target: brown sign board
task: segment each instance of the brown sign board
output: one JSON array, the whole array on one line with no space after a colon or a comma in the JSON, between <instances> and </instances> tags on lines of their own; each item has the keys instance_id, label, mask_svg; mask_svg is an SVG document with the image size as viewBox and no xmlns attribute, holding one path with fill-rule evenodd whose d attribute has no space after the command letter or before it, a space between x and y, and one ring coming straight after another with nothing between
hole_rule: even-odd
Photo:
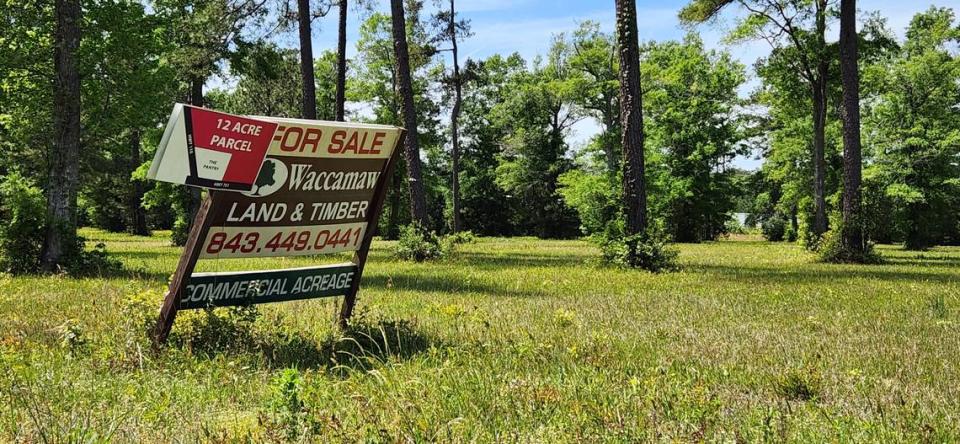
<instances>
[{"instance_id":1,"label":"brown sign board","mask_svg":"<svg viewBox=\"0 0 960 444\"><path fill-rule=\"evenodd\" d=\"M389 126L254 116L243 119L275 124L276 128L255 181L246 192L210 190L195 218L179 264L163 303L154 338L157 343L165 341L179 309L251 304L340 295L346 296L340 316L342 324L351 313L373 234L397 157L397 146L404 135L402 129ZM235 273L192 273L198 259L250 258L315 255L354 251L352 263L329 267L312 267L284 270L258 270ZM304 290L304 281L311 284Z\"/></svg>"}]
</instances>

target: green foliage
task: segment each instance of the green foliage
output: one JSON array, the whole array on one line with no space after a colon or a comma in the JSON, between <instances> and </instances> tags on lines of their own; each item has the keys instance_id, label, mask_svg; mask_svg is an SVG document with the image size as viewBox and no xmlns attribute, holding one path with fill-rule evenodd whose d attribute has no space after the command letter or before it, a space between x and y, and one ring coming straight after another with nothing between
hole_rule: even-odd
<instances>
[{"instance_id":1,"label":"green foliage","mask_svg":"<svg viewBox=\"0 0 960 444\"><path fill-rule=\"evenodd\" d=\"M295 49L282 49L271 43L256 42L241 45L231 58L230 73L238 78L236 86L229 90L213 90L209 95L211 106L224 111L240 114L300 118L302 110L302 83L299 61L299 52ZM318 93L317 102L318 119L332 120L333 100L326 100L324 95ZM323 76L317 76L319 92L332 87ZM318 58L317 64L329 63L329 55Z\"/></svg>"},{"instance_id":2,"label":"green foliage","mask_svg":"<svg viewBox=\"0 0 960 444\"><path fill-rule=\"evenodd\" d=\"M118 273L122 270L122 263L117 259L112 257L107 253L105 244L101 243L97 243L93 249L86 249L86 239L81 236L75 236L72 243L65 248L63 271L75 276L101 276L114 275Z\"/></svg>"},{"instance_id":3,"label":"green foliage","mask_svg":"<svg viewBox=\"0 0 960 444\"><path fill-rule=\"evenodd\" d=\"M765 239L772 242L779 242L785 240L788 227L787 222L780 214L776 214L765 219L761 224L761 231Z\"/></svg>"},{"instance_id":4,"label":"green foliage","mask_svg":"<svg viewBox=\"0 0 960 444\"><path fill-rule=\"evenodd\" d=\"M948 317L949 311L947 306L946 299L943 294L933 295L927 302L927 305L931 312L934 317L938 319L944 319Z\"/></svg>"},{"instance_id":5,"label":"green foliage","mask_svg":"<svg viewBox=\"0 0 960 444\"><path fill-rule=\"evenodd\" d=\"M922 250L937 244L960 239L959 217L956 210L960 205L960 167L955 160L960 154L960 116L956 111L956 105L960 100L960 61L950 48L960 40L960 30L952 10L933 7L914 17L907 31L907 39L893 56L879 61L865 70L864 83L872 93L866 107L864 125L873 130L864 132L867 147L873 148L870 154L875 160L868 177L876 182L871 199L878 204L883 203L885 207L873 206L875 213L884 210L886 225L881 228L910 249Z\"/></svg>"},{"instance_id":6,"label":"green foliage","mask_svg":"<svg viewBox=\"0 0 960 444\"><path fill-rule=\"evenodd\" d=\"M172 344L186 348L195 354L203 356L212 356L219 353L240 351L248 349L253 344L254 324L261 314L256 306L244 306L225 308L211 308L183 313L177 318L177 328L171 334L169 339Z\"/></svg>"},{"instance_id":7,"label":"green foliage","mask_svg":"<svg viewBox=\"0 0 960 444\"><path fill-rule=\"evenodd\" d=\"M495 117L495 107L511 94L515 76L521 75L525 68L523 59L516 53L507 57L496 55L480 61L469 59L463 68L464 86L465 93L460 122L462 139L461 178L461 202L464 228L483 235L510 235L525 234L526 228L515 223L517 212L524 211L517 198L499 186L497 182L497 170L502 149L502 140L507 137L507 128L490 123Z\"/></svg>"},{"instance_id":8,"label":"green foliage","mask_svg":"<svg viewBox=\"0 0 960 444\"><path fill-rule=\"evenodd\" d=\"M883 262L882 257L876 252L872 243L866 242L862 251L844 245L842 233L845 227L839 217L834 217L833 228L824 235L818 246L817 252L819 261L830 263L847 263L870 264L878 264Z\"/></svg>"},{"instance_id":9,"label":"green foliage","mask_svg":"<svg viewBox=\"0 0 960 444\"><path fill-rule=\"evenodd\" d=\"M411 224L402 228L397 244L396 251L396 256L402 259L420 262L440 259L446 252L443 247L441 240L435 233L428 231L415 224Z\"/></svg>"},{"instance_id":10,"label":"green foliage","mask_svg":"<svg viewBox=\"0 0 960 444\"><path fill-rule=\"evenodd\" d=\"M572 163L566 155L568 147L564 137L580 117L572 105L572 85L568 68L570 52L563 40L555 39L545 64L539 59L535 61L531 70L513 76L508 87L512 92L490 110L493 123L502 129L505 136L501 143L504 147L499 156L499 164L496 168L496 184L521 207L529 211L518 211L512 215L512 220L522 231L543 238L556 238L569 237L576 234L576 214L564 203L557 190L559 176L572 168Z\"/></svg>"},{"instance_id":11,"label":"green foliage","mask_svg":"<svg viewBox=\"0 0 960 444\"><path fill-rule=\"evenodd\" d=\"M172 229L170 242L172 246L184 246L188 240L190 228L190 223L186 216L178 216L175 220Z\"/></svg>"},{"instance_id":12,"label":"green foliage","mask_svg":"<svg viewBox=\"0 0 960 444\"><path fill-rule=\"evenodd\" d=\"M455 233L451 233L440 237L440 248L447 254L451 253L458 247L456 246L471 244L477 241L477 236L471 231L462 231Z\"/></svg>"},{"instance_id":13,"label":"green foliage","mask_svg":"<svg viewBox=\"0 0 960 444\"><path fill-rule=\"evenodd\" d=\"M86 354L88 342L81 327L75 319L69 319L55 328L62 348L66 349L70 356L81 356Z\"/></svg>"},{"instance_id":14,"label":"green foliage","mask_svg":"<svg viewBox=\"0 0 960 444\"><path fill-rule=\"evenodd\" d=\"M306 408L303 398L303 380L299 371L294 368L287 368L275 377L271 385L272 396L269 404L271 424L283 431L283 439L290 441L295 440L300 436L304 434L316 433L316 429L319 425L309 413Z\"/></svg>"},{"instance_id":15,"label":"green foliage","mask_svg":"<svg viewBox=\"0 0 960 444\"><path fill-rule=\"evenodd\" d=\"M737 191L734 181L735 168L719 167L738 154L745 154L743 146L737 143L742 138L741 124L734 109L739 105L737 89L745 80L744 67L733 60L729 53L707 50L698 35L688 34L682 42L653 43L645 46L642 66L645 118L649 119L647 144L656 154L652 157L653 189L657 191L651 201L651 211L663 218L668 234L677 242L696 242L715 239L725 232L726 223L734 209L734 197Z\"/></svg>"},{"instance_id":16,"label":"green foliage","mask_svg":"<svg viewBox=\"0 0 960 444\"><path fill-rule=\"evenodd\" d=\"M207 315L200 309L180 312L169 345L153 352L143 330L156 318L165 279L179 260L179 251L166 245L167 232L141 237L86 228L80 232L94 243L103 242L133 273L118 277L17 276L0 279L0 393L0 442L101 441L271 442L494 441L506 435L521 441L565 442L579 434L600 441L721 441L738 434L746 441L841 441L853 436L869 442L954 442L960 438L953 388L960 372L960 356L951 352L959 337L956 280L960 263L960 247L938 247L921 254L879 244L887 263L875 266L816 263L796 244L730 241L678 245L680 270L670 273L646 273L594 264L599 250L585 241L482 237L462 246L457 259L430 266L392 259L394 242L374 240L356 312L348 330L340 331L333 321L339 301L334 298L261 305L255 323L213 324L205 334L214 338L237 334L234 344L205 352L199 337L190 347L183 336ZM250 263L260 269L304 267L343 257L258 258ZM296 438L290 439L273 404L301 414ZM201 262L200 272L238 270L246 266L237 261ZM84 346L61 345L68 326ZM191 412L190 420L170 420L170 411ZM847 410L850 405L870 405L876 408ZM220 318L231 317L229 309L217 309Z\"/></svg>"},{"instance_id":17,"label":"green foliage","mask_svg":"<svg viewBox=\"0 0 960 444\"><path fill-rule=\"evenodd\" d=\"M44 239L46 223L46 204L41 190L30 181L17 173L11 173L0 179L0 265L3 271L15 274L32 273L38 271Z\"/></svg>"},{"instance_id":18,"label":"green foliage","mask_svg":"<svg viewBox=\"0 0 960 444\"><path fill-rule=\"evenodd\" d=\"M558 191L566 203L577 211L580 222L580 228L583 234L590 235L602 233L608 224L614 220L619 211L620 206L619 197L620 199L619 188L611 176L604 174L592 174L580 169L576 169L563 174L558 179L560 186Z\"/></svg>"},{"instance_id":19,"label":"green foliage","mask_svg":"<svg viewBox=\"0 0 960 444\"><path fill-rule=\"evenodd\" d=\"M41 191L30 181L17 173L12 173L0 179L0 265L6 273L19 274L35 273L39 271L40 261L45 236L48 229L46 203ZM102 243L98 244L91 250L86 250L84 237L66 235L63 259L60 271L79 276L112 274L119 271L121 267L120 262L109 257Z\"/></svg>"},{"instance_id":20,"label":"green foliage","mask_svg":"<svg viewBox=\"0 0 960 444\"><path fill-rule=\"evenodd\" d=\"M601 235L595 238L603 254L603 260L608 263L627 268L639 268L653 272L669 271L675 269L677 265L678 250L668 245L669 238L661 227L655 224L645 232L634 235L624 235L622 226L615 223L609 225L606 231Z\"/></svg>"},{"instance_id":21,"label":"green foliage","mask_svg":"<svg viewBox=\"0 0 960 444\"><path fill-rule=\"evenodd\" d=\"M819 401L823 388L823 380L822 376L817 368L811 365L807 365L799 369L792 369L777 378L774 385L777 393L781 396L789 400L796 401Z\"/></svg>"}]
</instances>

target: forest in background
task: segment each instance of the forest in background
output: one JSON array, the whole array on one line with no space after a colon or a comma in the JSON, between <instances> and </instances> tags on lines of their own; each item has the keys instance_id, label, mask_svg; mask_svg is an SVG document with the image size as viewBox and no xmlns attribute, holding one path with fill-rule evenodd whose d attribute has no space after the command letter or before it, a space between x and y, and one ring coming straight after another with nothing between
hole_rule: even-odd
<instances>
[{"instance_id":1,"label":"forest in background","mask_svg":"<svg viewBox=\"0 0 960 444\"><path fill-rule=\"evenodd\" d=\"M173 229L173 242L182 244L200 193L143 179L173 103L182 101L231 113L327 119L347 119L405 126L403 80L398 74L396 15L372 3L247 0L82 1L75 17L81 30L73 62L82 106L64 110L55 98L57 16L70 1L3 0L0 33L0 168L3 217L40 220L51 194L65 178L56 172L76 169L76 223L82 225L146 235L151 229ZM698 0L678 12L691 30L681 41L641 42L639 50L647 204L650 220L675 242L701 242L741 229L731 215L739 211L769 239L816 245L827 230L839 224L843 187L841 48L834 36L825 35L840 15L839 2L763 0L733 2ZM436 233L466 230L482 235L566 238L621 230L622 131L617 36L588 20L574 32L555 35L548 52L528 60L515 53L451 62L443 54L470 37L469 17L452 10L453 3L440 2L428 13L422 1L392 2L402 12L414 109L422 191L408 185L410 158L397 169L379 226L380 235L392 240L417 217ZM953 9L933 7L914 17L901 40L878 14L859 10L859 62L863 152L862 225L865 239L917 249L960 242L960 30ZM747 80L747 70L726 51L707 49L697 33L730 3L747 11L727 37L730 43L765 40L773 51L753 64L760 84L745 98L737 94ZM338 12L360 14L362 23L354 59L346 60L342 48L310 49L311 22L334 22ZM58 165L57 119L80 119L76 162ZM602 131L583 146L571 147L571 125L586 117L598 120ZM17 249L36 248L37 224L28 224L25 233L6 233ZM765 162L757 172L733 168L734 157L758 152ZM277 36L299 33L301 48L282 47Z\"/></svg>"}]
</instances>

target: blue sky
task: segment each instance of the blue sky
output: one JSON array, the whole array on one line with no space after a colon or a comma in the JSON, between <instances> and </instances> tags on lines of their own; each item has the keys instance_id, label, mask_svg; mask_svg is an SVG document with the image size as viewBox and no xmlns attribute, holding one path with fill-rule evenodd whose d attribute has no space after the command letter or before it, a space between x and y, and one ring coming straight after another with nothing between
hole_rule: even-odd
<instances>
[{"instance_id":1,"label":"blue sky","mask_svg":"<svg viewBox=\"0 0 960 444\"><path fill-rule=\"evenodd\" d=\"M496 53L507 54L516 51L528 59L546 52L553 34L574 30L580 22L588 20L599 22L603 30L612 32L614 25L614 1L483 0L456 0L458 12L463 18L470 20L474 35L461 43L461 58L484 58ZM637 0L638 27L641 40L661 40L680 39L687 31L678 24L677 11L685 4L686 0ZM888 20L888 24L900 37L913 14L934 5L960 9L960 0L917 1L913 0L860 0L857 5L861 11L880 11ZM749 68L756 59L767 54L769 50L765 43L759 42L727 46L720 43L725 28L731 25L735 11L725 12L725 19L714 25L697 27L708 47L726 49ZM336 47L336 9L326 17L319 19L314 26L314 49L317 53ZM575 147L588 139L599 130L598 124L590 119L576 124L569 140ZM350 8L348 31L349 56L355 55L358 26L362 13ZM744 158L735 162L738 166L750 169L760 166L759 160ZM281 36L283 44L296 47L296 35ZM379 10L389 12L389 1L378 1ZM427 7L433 9L433 0L426 0Z\"/></svg>"}]
</instances>

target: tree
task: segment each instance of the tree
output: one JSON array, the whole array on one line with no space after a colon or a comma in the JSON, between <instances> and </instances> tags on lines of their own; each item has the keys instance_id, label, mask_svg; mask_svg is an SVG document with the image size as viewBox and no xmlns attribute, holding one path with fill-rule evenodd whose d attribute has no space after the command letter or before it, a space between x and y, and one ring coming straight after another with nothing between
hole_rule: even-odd
<instances>
[{"instance_id":1,"label":"tree","mask_svg":"<svg viewBox=\"0 0 960 444\"><path fill-rule=\"evenodd\" d=\"M654 158L647 161L647 173L651 180L652 196L648 205L664 218L668 233L676 242L697 242L714 239L726 231L726 223L733 208L733 198L736 193L733 182L734 170L728 164L736 155L744 152L744 147L739 142L743 136L737 108L740 102L736 91L745 80L745 69L727 53L706 50L698 35L690 34L681 42L652 43L643 47L642 80L644 87L644 115L648 117L646 143Z\"/></svg>"},{"instance_id":2,"label":"tree","mask_svg":"<svg viewBox=\"0 0 960 444\"><path fill-rule=\"evenodd\" d=\"M220 62L232 55L234 49L245 40L244 31L252 24L258 23L265 14L265 6L268 0L154 0L155 13L169 26L164 27L165 36L176 48L166 56L181 75L181 81L187 85L187 102L196 106L204 106L204 86L208 78L220 69ZM200 189L191 187L188 196L187 214L178 215L181 220L180 227L188 229L200 204ZM173 236L177 240L186 240L185 234L174 230Z\"/></svg>"},{"instance_id":3,"label":"tree","mask_svg":"<svg viewBox=\"0 0 960 444\"><path fill-rule=\"evenodd\" d=\"M636 15L636 3L632 0L615 0L618 55L620 64L620 92L619 96L620 108L620 120L622 131L621 144L623 152L623 196L625 216L625 233L628 237L639 235L647 231L647 205L644 158L644 140L642 94L640 82L640 73L639 48ZM628 263L634 263L637 257L636 244L632 242L628 245L627 259Z\"/></svg>"},{"instance_id":4,"label":"tree","mask_svg":"<svg viewBox=\"0 0 960 444\"><path fill-rule=\"evenodd\" d=\"M98 35L98 39L85 39L81 47L80 73L84 81L81 89L84 108L81 118L83 151L81 157L80 215L85 222L101 228L118 231L122 230L141 235L148 234L147 215L142 204L144 195L149 187L142 178L130 179L143 162L142 152L145 137L169 116L170 104L176 97L176 72L162 61L162 56L173 48L162 36L164 23L137 1L124 1L92 3L84 12L83 26L87 35Z\"/></svg>"},{"instance_id":5,"label":"tree","mask_svg":"<svg viewBox=\"0 0 960 444\"><path fill-rule=\"evenodd\" d=\"M427 215L426 200L421 169L420 151L417 126L417 117L410 68L410 59L407 42L403 0L391 0L391 18L397 77L397 84L401 101L401 113L406 131L406 135L404 139L404 153L408 176L408 185L410 196L410 211L414 222L424 229L429 225Z\"/></svg>"},{"instance_id":6,"label":"tree","mask_svg":"<svg viewBox=\"0 0 960 444\"><path fill-rule=\"evenodd\" d=\"M569 60L570 51L561 36L556 36L545 61L539 57L534 60L532 68L511 78L508 93L493 111L493 123L503 131L502 148L496 172L498 186L519 202L520 211L514 214L513 221L522 231L544 238L570 237L576 234L576 215L558 193L558 178L574 166L567 155L568 147L565 138L573 125L583 117L574 105Z\"/></svg>"},{"instance_id":7,"label":"tree","mask_svg":"<svg viewBox=\"0 0 960 444\"><path fill-rule=\"evenodd\" d=\"M312 13L310 7L310 0L297 0L298 10L297 10L300 51L301 84L303 89L302 96L302 109L301 116L306 119L316 119L316 89L314 71L314 63L312 45L312 34L311 29Z\"/></svg>"},{"instance_id":8,"label":"tree","mask_svg":"<svg viewBox=\"0 0 960 444\"><path fill-rule=\"evenodd\" d=\"M783 54L790 54L789 62L794 72L805 81L809 89L812 106L813 134L812 164L813 176L813 233L818 237L827 231L825 137L827 110L827 93L829 56L825 39L828 0L813 0L809 2L799 2L791 0L693 0L679 12L681 20L687 23L702 23L717 17L724 8L731 4L739 4L749 14L730 35L734 39L758 38L769 42L774 49L790 46L792 50Z\"/></svg>"},{"instance_id":9,"label":"tree","mask_svg":"<svg viewBox=\"0 0 960 444\"><path fill-rule=\"evenodd\" d=\"M347 22L347 12L348 0L339 0L338 34L337 60L336 71L336 93L334 105L334 119L337 121L344 121L345 106L346 72L346 44Z\"/></svg>"},{"instance_id":10,"label":"tree","mask_svg":"<svg viewBox=\"0 0 960 444\"><path fill-rule=\"evenodd\" d=\"M573 71L575 102L601 124L602 131L597 137L597 144L601 150L608 174L612 177L616 175L620 166L620 140L619 103L618 64L615 39L612 34L601 32L599 22L587 21L580 24L579 28L573 32L568 43L573 52L570 58L570 65Z\"/></svg>"},{"instance_id":11,"label":"tree","mask_svg":"<svg viewBox=\"0 0 960 444\"><path fill-rule=\"evenodd\" d=\"M248 114L295 118L302 116L303 107L299 51L295 49L282 49L271 43L259 42L241 46L233 57L230 66L230 75L237 79L235 87L230 90L217 89L212 91L207 95L207 99L215 109L238 114ZM322 95L318 109L324 109ZM326 105L332 105L328 99Z\"/></svg>"},{"instance_id":12,"label":"tree","mask_svg":"<svg viewBox=\"0 0 960 444\"><path fill-rule=\"evenodd\" d=\"M508 137L508 128L497 123L500 106L515 92L516 78L525 72L525 61L516 53L507 57L497 55L481 60L467 60L462 73L464 93L462 109L461 130L463 138L460 169L461 177L462 228L484 235L511 235L523 233L522 228L513 222L522 207L516 195L508 192L497 184L497 168L503 156L504 142Z\"/></svg>"},{"instance_id":13,"label":"tree","mask_svg":"<svg viewBox=\"0 0 960 444\"><path fill-rule=\"evenodd\" d=\"M460 175L460 158L461 154L459 122L462 103L462 81L458 54L458 36L469 36L469 24L465 21L456 21L455 0L449 0L449 10L442 10L434 17L441 29L439 40L448 40L451 45L450 49L453 67L453 73L449 80L453 90L453 104L450 117L451 149L451 185L452 207L452 232L458 232L461 228L461 224Z\"/></svg>"},{"instance_id":14,"label":"tree","mask_svg":"<svg viewBox=\"0 0 960 444\"><path fill-rule=\"evenodd\" d=\"M375 122L403 126L404 122L401 112L402 99L399 93L398 76L391 15L372 13L360 26L357 44L358 59L349 79L348 98L370 104ZM436 52L431 42L431 36L420 17L421 2L407 2L404 13L406 23L409 60L417 122L418 145L427 153L426 160L431 162L443 156L431 156L433 150L441 147L441 138L439 134L439 105L431 91L435 79L439 74L435 59ZM403 186L407 176L406 159L402 155L391 179L392 183L384 208L380 233L387 238L396 238L400 233L400 226L410 223L410 200L409 187ZM442 229L443 197L441 175L433 175L429 163L422 171L427 199L428 217L433 225L430 229Z\"/></svg>"},{"instance_id":15,"label":"tree","mask_svg":"<svg viewBox=\"0 0 960 444\"><path fill-rule=\"evenodd\" d=\"M951 51L960 40L960 27L955 22L954 12L950 8L931 8L913 18L906 32L906 40L893 56L868 66L864 74L864 83L871 92L865 114L865 146L870 147L871 162L863 176L872 182L878 182L882 195L870 198L891 204L892 209L881 214L892 221L893 238L903 241L906 249L925 249L943 242L956 242L960 237L960 219L956 210L960 205L960 167L956 160L960 155L960 114L955 106L960 102L960 59ZM881 217L872 215L868 219Z\"/></svg>"},{"instance_id":16,"label":"tree","mask_svg":"<svg viewBox=\"0 0 960 444\"><path fill-rule=\"evenodd\" d=\"M75 246L76 228L76 204L79 179L81 93L78 60L81 35L80 25L81 15L80 0L57 0L55 4L56 27L54 37L54 61L56 73L54 84L54 126L56 134L55 146L50 155L50 170L47 189L47 200L48 224L41 262L42 269L47 272L54 271L63 264L70 249Z\"/></svg>"},{"instance_id":17,"label":"tree","mask_svg":"<svg viewBox=\"0 0 960 444\"><path fill-rule=\"evenodd\" d=\"M851 258L862 258L866 250L862 229L861 202L860 190L862 170L860 130L859 73L858 36L856 30L856 0L841 0L839 45L840 49L840 68L842 81L843 99L842 113L843 119L843 157L842 246Z\"/></svg>"}]
</instances>

